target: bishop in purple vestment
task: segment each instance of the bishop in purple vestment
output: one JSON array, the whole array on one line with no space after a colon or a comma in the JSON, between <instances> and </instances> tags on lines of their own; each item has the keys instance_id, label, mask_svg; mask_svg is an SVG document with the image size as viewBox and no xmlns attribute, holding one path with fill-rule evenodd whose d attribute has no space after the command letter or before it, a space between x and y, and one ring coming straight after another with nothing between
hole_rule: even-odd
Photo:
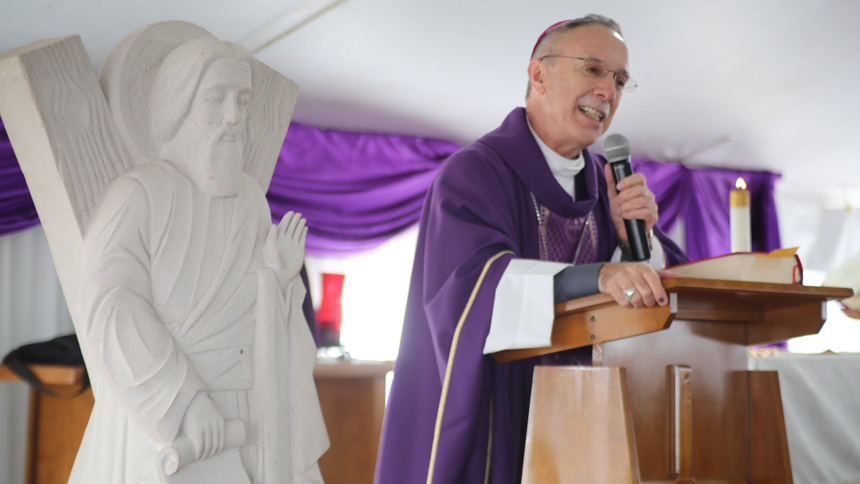
<instances>
[{"instance_id":1,"label":"bishop in purple vestment","mask_svg":"<svg viewBox=\"0 0 860 484\"><path fill-rule=\"evenodd\" d=\"M657 222L657 206L641 175L634 175L618 184L619 194L607 184L606 160L586 150L604 133L630 80L627 74L627 51L616 23L603 17L591 16L555 25L540 37L529 65L529 90L525 107L512 110L500 127L453 155L439 171L424 205L400 348L384 424L376 477L377 484L520 483L532 372L540 357L501 364L483 353L499 282L513 260L524 259L565 262L573 266L555 277L556 297L566 299L577 291L610 293L623 306L640 307L667 303L659 278L669 276L645 263L607 262L627 241L621 217L643 219L650 230ZM669 265L687 261L680 248L654 227L655 240ZM590 351L573 351L573 361L590 363ZM636 289L632 299L623 295L630 288Z\"/></svg>"}]
</instances>

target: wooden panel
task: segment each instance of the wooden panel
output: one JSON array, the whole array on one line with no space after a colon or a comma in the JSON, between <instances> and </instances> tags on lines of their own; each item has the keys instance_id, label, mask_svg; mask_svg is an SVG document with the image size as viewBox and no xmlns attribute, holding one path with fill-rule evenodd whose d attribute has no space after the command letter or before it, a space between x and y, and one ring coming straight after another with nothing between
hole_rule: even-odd
<instances>
[{"instance_id":1,"label":"wooden panel","mask_svg":"<svg viewBox=\"0 0 860 484\"><path fill-rule=\"evenodd\" d=\"M77 396L83 384L84 371L82 367L73 367L54 365L30 365L29 369L47 388L62 398L55 398L30 389L28 421L28 439L26 451L25 476L25 484L65 484L68 480L74 460L86 427L93 403L91 388ZM4 365L0 365L0 381L21 382L21 378Z\"/></svg>"},{"instance_id":2,"label":"wooden panel","mask_svg":"<svg viewBox=\"0 0 860 484\"><path fill-rule=\"evenodd\" d=\"M332 446L322 457L319 462L322 475L326 484L372 484L374 477L385 403L385 374L393 368L391 362L376 364L354 364L317 365L314 374L322 411Z\"/></svg>"},{"instance_id":3,"label":"wooden panel","mask_svg":"<svg viewBox=\"0 0 860 484\"><path fill-rule=\"evenodd\" d=\"M766 312L759 323L751 326L748 337L748 345L756 345L774 342L784 341L797 335L817 334L823 326L826 319L826 302L811 301L805 304L789 307L775 307Z\"/></svg>"},{"instance_id":4,"label":"wooden panel","mask_svg":"<svg viewBox=\"0 0 860 484\"><path fill-rule=\"evenodd\" d=\"M625 373L621 368L560 367L539 366L535 368L528 422L522 484L551 484L573 482L596 484L639 484L630 408L628 404Z\"/></svg>"},{"instance_id":5,"label":"wooden panel","mask_svg":"<svg viewBox=\"0 0 860 484\"><path fill-rule=\"evenodd\" d=\"M87 389L83 394L71 399L59 399L31 390L30 421L29 429L31 440L28 444L28 459L26 471L26 482L34 484L67 484L94 402L91 389ZM71 390L66 386L49 386L46 388L58 394L67 393Z\"/></svg>"},{"instance_id":6,"label":"wooden panel","mask_svg":"<svg viewBox=\"0 0 860 484\"><path fill-rule=\"evenodd\" d=\"M784 424L784 417L777 371L748 371L750 398L750 484L780 483L793 484L787 437Z\"/></svg>"},{"instance_id":7,"label":"wooden panel","mask_svg":"<svg viewBox=\"0 0 860 484\"><path fill-rule=\"evenodd\" d=\"M689 367L692 373L690 378L692 441L691 474L696 481L741 482L746 480L747 386L744 376L737 373L746 369L746 348L738 343L746 340L746 329L744 325L680 321L675 320L667 330L603 344L603 365L627 368L629 393L642 481L675 482L678 477L673 455L672 416L667 396L673 394L666 375L666 366L676 365Z\"/></svg>"}]
</instances>

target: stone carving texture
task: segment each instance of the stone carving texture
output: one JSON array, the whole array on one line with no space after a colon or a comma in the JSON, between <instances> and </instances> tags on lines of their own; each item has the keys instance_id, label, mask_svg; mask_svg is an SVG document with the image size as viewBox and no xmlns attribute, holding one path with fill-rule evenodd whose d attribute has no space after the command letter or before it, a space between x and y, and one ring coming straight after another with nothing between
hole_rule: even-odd
<instances>
[{"instance_id":1,"label":"stone carving texture","mask_svg":"<svg viewBox=\"0 0 860 484\"><path fill-rule=\"evenodd\" d=\"M328 446L312 375L316 349L300 308L305 289L297 276L304 258L305 223L299 214L288 213L278 225L272 225L265 195L297 94L297 85L257 61L242 47L219 41L201 28L180 21L144 26L114 47L97 80L78 36L38 42L6 54L0 61L0 110L46 231L91 376L96 402L70 481L74 483L301 483L322 481L316 461Z\"/></svg>"}]
</instances>

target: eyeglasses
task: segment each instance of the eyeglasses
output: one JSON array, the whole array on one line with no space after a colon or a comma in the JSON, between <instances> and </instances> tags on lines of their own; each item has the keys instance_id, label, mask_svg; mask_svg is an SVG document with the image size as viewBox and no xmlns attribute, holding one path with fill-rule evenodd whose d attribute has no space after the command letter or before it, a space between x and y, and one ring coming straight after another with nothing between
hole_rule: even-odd
<instances>
[{"instance_id":1,"label":"eyeglasses","mask_svg":"<svg viewBox=\"0 0 860 484\"><path fill-rule=\"evenodd\" d=\"M558 55L546 55L539 58L542 61L548 58L564 58L577 60L581 61L580 70L586 77L593 79L604 79L608 74L612 72L617 90L622 90L626 92L633 92L639 84L627 74L621 73L608 69L601 63L593 59L587 58Z\"/></svg>"}]
</instances>

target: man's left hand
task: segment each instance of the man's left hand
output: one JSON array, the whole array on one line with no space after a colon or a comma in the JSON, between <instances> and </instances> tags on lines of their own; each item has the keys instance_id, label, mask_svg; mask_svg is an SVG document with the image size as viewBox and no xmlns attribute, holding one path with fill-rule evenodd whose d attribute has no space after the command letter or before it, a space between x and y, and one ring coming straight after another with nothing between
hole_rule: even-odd
<instances>
[{"instance_id":1,"label":"man's left hand","mask_svg":"<svg viewBox=\"0 0 860 484\"><path fill-rule=\"evenodd\" d=\"M620 263L604 263L598 274L598 286L601 293L610 294L621 307L636 308L650 307L656 305L665 306L668 302L668 297L662 285L662 279L679 277L679 274L666 270L655 270L648 264L640 262L624 262ZM630 298L624 294L629 291Z\"/></svg>"},{"instance_id":2,"label":"man's left hand","mask_svg":"<svg viewBox=\"0 0 860 484\"><path fill-rule=\"evenodd\" d=\"M647 187L644 175L640 174L634 174L620 181L616 186L613 182L614 178L611 167L607 162L604 169L607 182L611 216L614 225L619 239L624 245L629 246L629 241L624 223L625 219L631 220L640 219L644 221L646 232L650 231L656 224L659 218L658 209L654 194Z\"/></svg>"}]
</instances>

